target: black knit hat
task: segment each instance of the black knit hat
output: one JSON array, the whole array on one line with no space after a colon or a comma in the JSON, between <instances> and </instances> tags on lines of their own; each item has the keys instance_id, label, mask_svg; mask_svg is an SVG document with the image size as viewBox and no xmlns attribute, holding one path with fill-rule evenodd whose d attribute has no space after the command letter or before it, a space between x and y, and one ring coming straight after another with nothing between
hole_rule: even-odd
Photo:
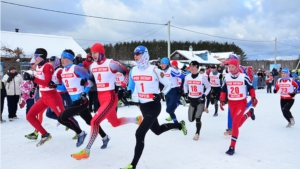
<instances>
[{"instance_id":1,"label":"black knit hat","mask_svg":"<svg viewBox=\"0 0 300 169\"><path fill-rule=\"evenodd\" d=\"M190 66L194 66L197 67L198 70L200 66L199 62L195 61L192 61L190 64Z\"/></svg>"},{"instance_id":2,"label":"black knit hat","mask_svg":"<svg viewBox=\"0 0 300 169\"><path fill-rule=\"evenodd\" d=\"M215 69L216 67L216 65L212 65L209 67Z\"/></svg>"},{"instance_id":3,"label":"black knit hat","mask_svg":"<svg viewBox=\"0 0 300 169\"><path fill-rule=\"evenodd\" d=\"M13 70L17 70L14 66L10 66L12 67L9 67L9 71Z\"/></svg>"},{"instance_id":4,"label":"black knit hat","mask_svg":"<svg viewBox=\"0 0 300 169\"><path fill-rule=\"evenodd\" d=\"M46 60L47 56L47 51L43 48L37 48L34 54L36 55L37 54L38 55L45 60Z\"/></svg>"}]
</instances>

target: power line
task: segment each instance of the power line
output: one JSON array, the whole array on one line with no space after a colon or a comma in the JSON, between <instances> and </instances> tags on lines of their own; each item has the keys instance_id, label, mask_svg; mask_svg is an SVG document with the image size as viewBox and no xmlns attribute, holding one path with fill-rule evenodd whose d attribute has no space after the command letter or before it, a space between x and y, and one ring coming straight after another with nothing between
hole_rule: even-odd
<instances>
[{"instance_id":1,"label":"power line","mask_svg":"<svg viewBox=\"0 0 300 169\"><path fill-rule=\"evenodd\" d=\"M94 41L98 42L96 41L105 42L116 42L114 43L119 42L121 42L125 40L133 38L141 35L147 33L158 29L158 30L165 26L165 25L157 27L156 27L153 29L151 29L145 32L141 33L138 34L124 39L117 41L102 41L98 40L84 39L78 39L74 38L74 40L85 41Z\"/></svg>"},{"instance_id":2,"label":"power line","mask_svg":"<svg viewBox=\"0 0 300 169\"><path fill-rule=\"evenodd\" d=\"M263 53L251 54L247 54L247 56L259 55L268 54L272 54L275 52L269 52L267 53ZM286 50L276 51L278 53L292 50L300 49L300 47L298 48L290 49Z\"/></svg>"},{"instance_id":3,"label":"power line","mask_svg":"<svg viewBox=\"0 0 300 169\"><path fill-rule=\"evenodd\" d=\"M94 18L101 19L116 21L127 22L142 24L146 24L161 25L165 26L167 24L149 22L145 22L128 20L119 19L103 17L87 15L74 13L69 12L65 12L61 11L48 9L36 7L25 5L14 3L3 1L0 2L4 3L17 6L29 8L40 10L44 10L44 11L60 13L65 14L78 16ZM231 38L219 36L213 35L208 34L191 30L190 30L183 28L178 27L171 25L171 27L172 27L186 31L191 32L208 36L220 38L225 39L227 39L239 41L258 42L273 42L273 40L271 41L262 41L250 40L246 40ZM78 40L94 41L95 40L79 39Z\"/></svg>"},{"instance_id":4,"label":"power line","mask_svg":"<svg viewBox=\"0 0 300 169\"><path fill-rule=\"evenodd\" d=\"M115 41L104 41L98 40L84 39L79 39L73 38L74 40L83 41L87 41L100 42L117 42Z\"/></svg>"},{"instance_id":5,"label":"power line","mask_svg":"<svg viewBox=\"0 0 300 169\"><path fill-rule=\"evenodd\" d=\"M300 47L300 46L293 46L279 42L278 40L277 43L284 44L282 45L293 47L297 48Z\"/></svg>"},{"instance_id":6,"label":"power line","mask_svg":"<svg viewBox=\"0 0 300 169\"><path fill-rule=\"evenodd\" d=\"M133 36L128 38L125 38L125 39L120 40L119 42L125 41L124 40L130 39L134 37L140 36L141 35L152 31L151 31L156 30L155 33L157 30L159 30L167 25L163 25L164 26L156 27L156 28L147 31ZM156 30L156 29L158 29Z\"/></svg>"},{"instance_id":7,"label":"power line","mask_svg":"<svg viewBox=\"0 0 300 169\"><path fill-rule=\"evenodd\" d=\"M152 33L143 38L142 39L142 40L152 35L158 31L164 27L162 27Z\"/></svg>"},{"instance_id":8,"label":"power line","mask_svg":"<svg viewBox=\"0 0 300 169\"><path fill-rule=\"evenodd\" d=\"M195 33L204 35L209 36L220 38L225 39L227 39L241 41L256 42L273 42L273 40L271 41L262 41L250 40L246 40L231 38L219 36L208 34L195 31L186 29L185 28L177 27L172 25L170 26L181 30L182 30Z\"/></svg>"},{"instance_id":9,"label":"power line","mask_svg":"<svg viewBox=\"0 0 300 169\"><path fill-rule=\"evenodd\" d=\"M17 6L25 7L35 9L47 11L52 12L67 14L72 15L87 17L100 19L111 20L115 21L128 22L142 24L146 24L161 25L165 25L167 24L157 23L146 22L136 21L128 20L118 19L103 17L95 16L80 14L73 13L69 12L65 12L61 11L48 9L36 7L30 6L14 3L3 1L0 2L4 3Z\"/></svg>"}]
</instances>

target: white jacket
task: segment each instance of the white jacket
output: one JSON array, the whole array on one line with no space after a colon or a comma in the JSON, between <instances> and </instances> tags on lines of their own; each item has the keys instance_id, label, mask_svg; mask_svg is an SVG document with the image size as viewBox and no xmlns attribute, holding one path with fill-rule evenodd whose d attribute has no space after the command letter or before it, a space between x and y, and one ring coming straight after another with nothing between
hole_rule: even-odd
<instances>
[{"instance_id":1,"label":"white jacket","mask_svg":"<svg viewBox=\"0 0 300 169\"><path fill-rule=\"evenodd\" d=\"M10 83L7 82L7 80L9 76L6 74L5 74L2 81L3 81L4 84L6 88L7 94L8 96L17 95L21 95L20 85L23 80L21 75L19 74L14 77Z\"/></svg>"}]
</instances>

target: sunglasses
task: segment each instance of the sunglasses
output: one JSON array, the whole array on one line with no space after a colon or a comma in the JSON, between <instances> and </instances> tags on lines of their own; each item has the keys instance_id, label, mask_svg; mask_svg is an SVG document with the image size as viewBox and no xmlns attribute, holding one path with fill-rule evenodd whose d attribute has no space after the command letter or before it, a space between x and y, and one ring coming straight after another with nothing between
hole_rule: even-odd
<instances>
[{"instance_id":1,"label":"sunglasses","mask_svg":"<svg viewBox=\"0 0 300 169\"><path fill-rule=\"evenodd\" d=\"M139 52L135 53L134 52L134 56L137 56L143 53L137 53Z\"/></svg>"},{"instance_id":2,"label":"sunglasses","mask_svg":"<svg viewBox=\"0 0 300 169\"><path fill-rule=\"evenodd\" d=\"M35 59L36 58L43 55L44 54L34 54Z\"/></svg>"}]
</instances>

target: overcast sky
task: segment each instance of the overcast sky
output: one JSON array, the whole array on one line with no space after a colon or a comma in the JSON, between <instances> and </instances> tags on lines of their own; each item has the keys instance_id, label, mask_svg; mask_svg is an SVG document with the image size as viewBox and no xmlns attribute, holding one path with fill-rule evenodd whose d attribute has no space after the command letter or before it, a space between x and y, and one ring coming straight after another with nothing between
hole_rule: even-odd
<instances>
[{"instance_id":1,"label":"overcast sky","mask_svg":"<svg viewBox=\"0 0 300 169\"><path fill-rule=\"evenodd\" d=\"M182 41L194 41L204 40L234 43L240 47L247 55L248 59L273 59L275 44L274 39L277 38L277 58L287 59L296 58L300 55L300 0L187 0L71 0L5 0L8 2L41 8L86 15L126 20L164 24L171 19L171 25L182 28L202 33L200 34L186 31L171 27L171 40ZM55 35L71 36L84 48L91 46L97 41L104 44L135 40L167 40L168 36L168 31L167 26L163 26L152 24L143 24L102 19L70 15L23 7L8 4L1 2L1 30L6 31L13 31L17 28L24 33L50 34Z\"/></svg>"}]
</instances>

